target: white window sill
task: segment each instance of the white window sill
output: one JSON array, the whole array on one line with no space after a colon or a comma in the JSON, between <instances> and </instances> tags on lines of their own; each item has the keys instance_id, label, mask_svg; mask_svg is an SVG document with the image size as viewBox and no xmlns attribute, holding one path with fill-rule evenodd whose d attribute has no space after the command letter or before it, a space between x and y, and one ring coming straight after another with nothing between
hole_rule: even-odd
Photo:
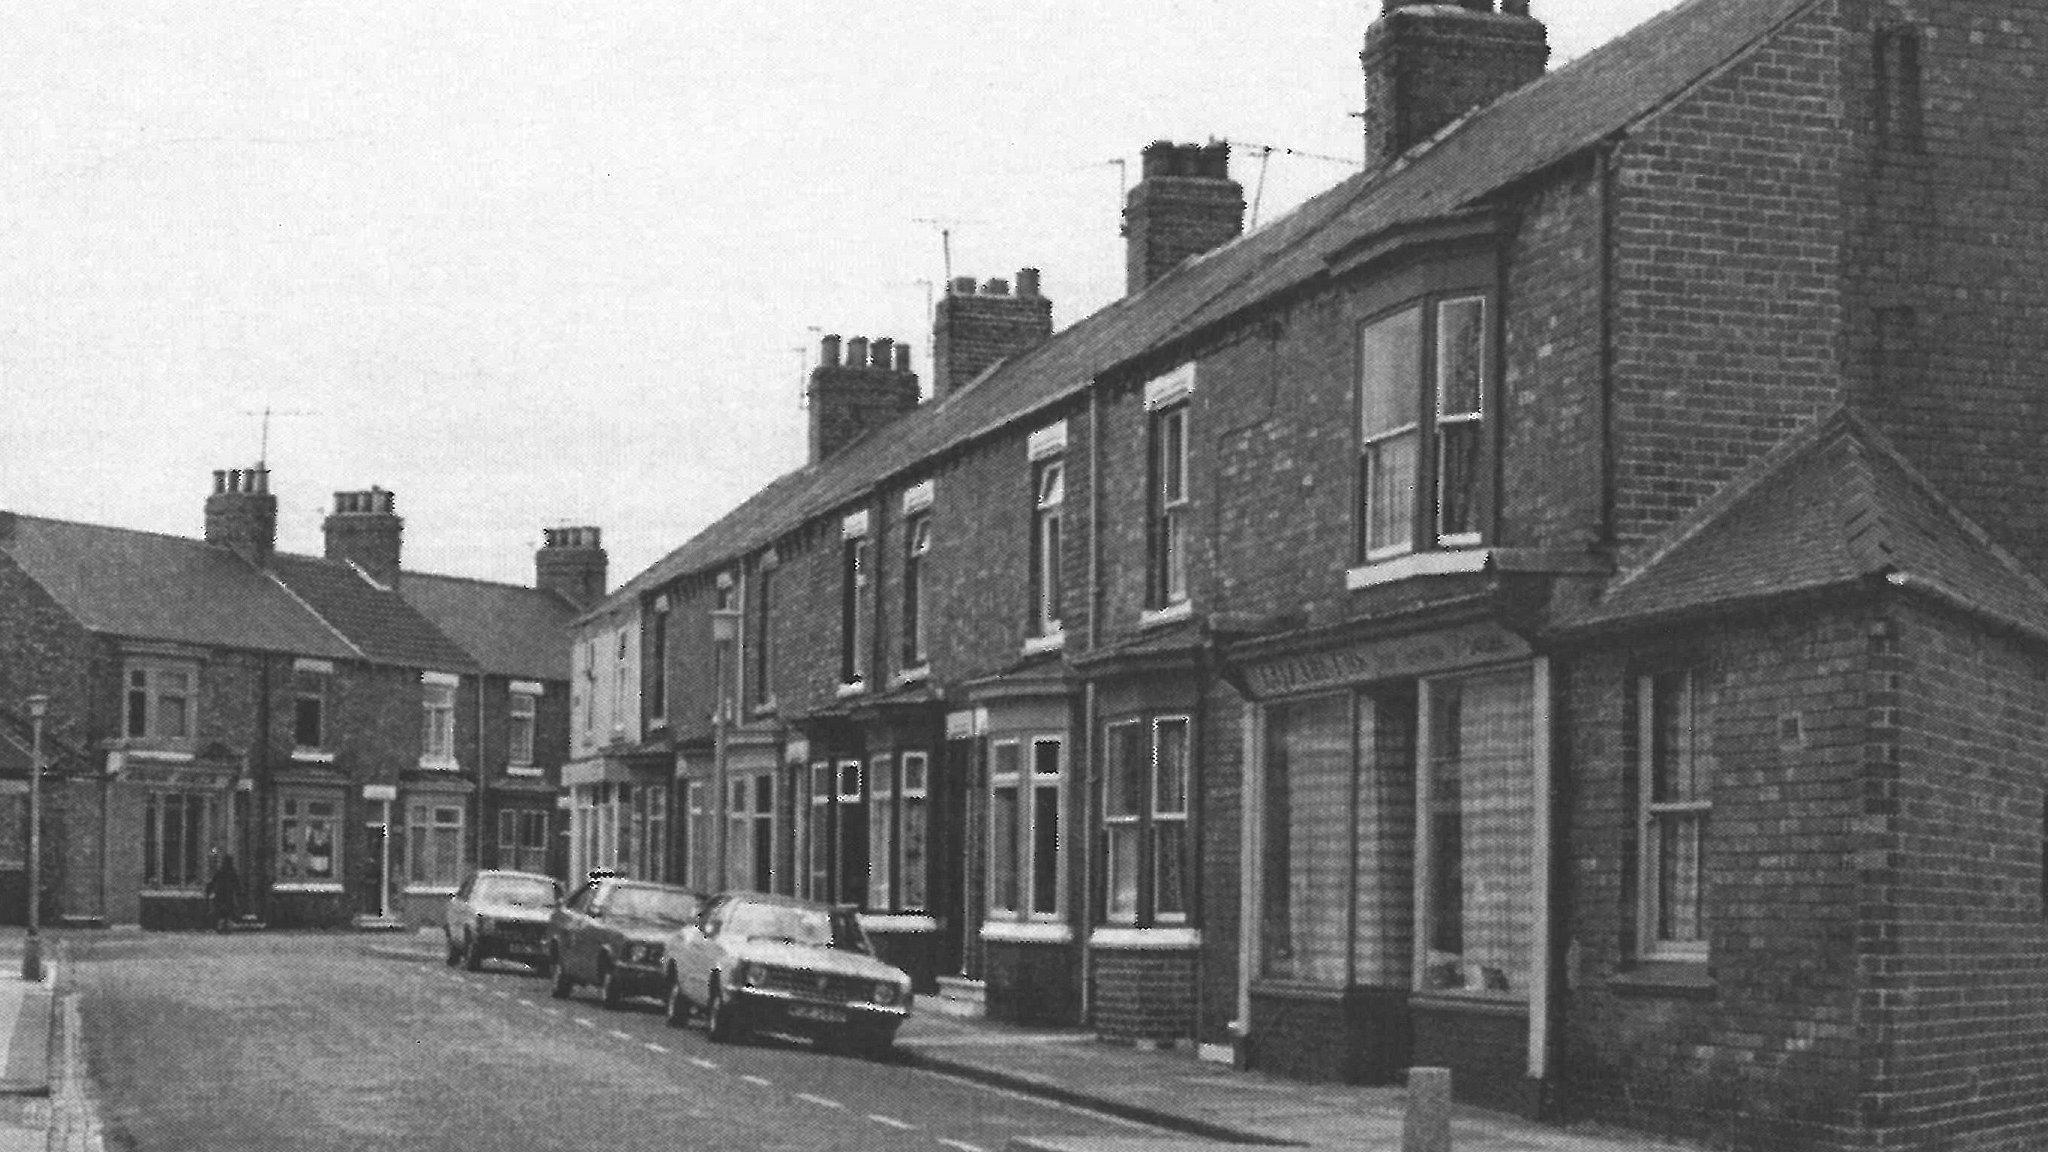
<instances>
[{"instance_id":1,"label":"white window sill","mask_svg":"<svg viewBox=\"0 0 2048 1152\"><path fill-rule=\"evenodd\" d=\"M459 888L454 885L412 885L408 884L402 890L402 894L406 895L427 896L454 896Z\"/></svg>"},{"instance_id":2,"label":"white window sill","mask_svg":"<svg viewBox=\"0 0 2048 1152\"><path fill-rule=\"evenodd\" d=\"M333 764L336 759L336 754L331 751L325 751L307 748L295 748L292 752L290 757L293 762L305 763Z\"/></svg>"},{"instance_id":3,"label":"white window sill","mask_svg":"<svg viewBox=\"0 0 2048 1152\"><path fill-rule=\"evenodd\" d=\"M423 770L451 772L458 772L462 769L459 761L451 759L427 758L423 757L418 761L418 767Z\"/></svg>"},{"instance_id":4,"label":"white window sill","mask_svg":"<svg viewBox=\"0 0 2048 1152\"><path fill-rule=\"evenodd\" d=\"M527 765L513 765L506 768L507 776L532 778L544 776L545 772L541 767Z\"/></svg>"},{"instance_id":5,"label":"white window sill","mask_svg":"<svg viewBox=\"0 0 2048 1152\"><path fill-rule=\"evenodd\" d=\"M140 888L138 895L144 898L155 898L159 899L170 898L207 899L204 888L195 885L190 887L168 887L154 886Z\"/></svg>"},{"instance_id":6,"label":"white window sill","mask_svg":"<svg viewBox=\"0 0 2048 1152\"><path fill-rule=\"evenodd\" d=\"M1022 651L1024 655L1034 655L1063 650L1065 643L1064 631L1058 631L1028 638L1023 642Z\"/></svg>"},{"instance_id":7,"label":"white window sill","mask_svg":"<svg viewBox=\"0 0 2048 1152\"><path fill-rule=\"evenodd\" d=\"M1161 927L1143 928L1131 926L1108 926L1094 929L1088 938L1090 947L1106 950L1131 951L1191 951L1199 948L1202 941L1201 930L1189 927Z\"/></svg>"},{"instance_id":8,"label":"white window sill","mask_svg":"<svg viewBox=\"0 0 2048 1152\"><path fill-rule=\"evenodd\" d=\"M194 755L190 752L143 748L122 749L125 758L131 761L184 764L194 762Z\"/></svg>"},{"instance_id":9,"label":"white window sill","mask_svg":"<svg viewBox=\"0 0 2048 1152\"><path fill-rule=\"evenodd\" d=\"M1073 928L1066 923L1004 920L988 920L980 928L980 938L985 941L1019 943L1047 943L1056 944L1071 943L1074 938Z\"/></svg>"},{"instance_id":10,"label":"white window sill","mask_svg":"<svg viewBox=\"0 0 2048 1152\"><path fill-rule=\"evenodd\" d=\"M896 674L893 681L895 685L900 686L924 682L929 679L930 670L928 665L920 665L913 668L904 669Z\"/></svg>"},{"instance_id":11,"label":"white window sill","mask_svg":"<svg viewBox=\"0 0 2048 1152\"><path fill-rule=\"evenodd\" d=\"M928 915L909 913L861 913L856 917L864 930L871 933L919 933L936 932L939 926L936 918Z\"/></svg>"},{"instance_id":12,"label":"white window sill","mask_svg":"<svg viewBox=\"0 0 2048 1152\"><path fill-rule=\"evenodd\" d=\"M1139 620L1140 627L1152 627L1182 621L1190 618L1192 614L1192 604L1190 600L1184 600L1162 608L1147 610L1141 613Z\"/></svg>"},{"instance_id":13,"label":"white window sill","mask_svg":"<svg viewBox=\"0 0 2048 1152\"><path fill-rule=\"evenodd\" d=\"M315 882L277 882L272 884L271 891L285 893L324 893L338 894L344 892L344 885L339 882Z\"/></svg>"},{"instance_id":14,"label":"white window sill","mask_svg":"<svg viewBox=\"0 0 2048 1152\"><path fill-rule=\"evenodd\" d=\"M1474 573L1482 571L1490 560L1491 551L1481 548L1409 553L1389 560L1369 563L1351 568L1346 574L1346 586L1350 591L1379 586L1419 577Z\"/></svg>"},{"instance_id":15,"label":"white window sill","mask_svg":"<svg viewBox=\"0 0 2048 1152\"><path fill-rule=\"evenodd\" d=\"M839 684L836 689L836 697L845 698L861 694L866 691L866 685L864 681L854 681Z\"/></svg>"}]
</instances>

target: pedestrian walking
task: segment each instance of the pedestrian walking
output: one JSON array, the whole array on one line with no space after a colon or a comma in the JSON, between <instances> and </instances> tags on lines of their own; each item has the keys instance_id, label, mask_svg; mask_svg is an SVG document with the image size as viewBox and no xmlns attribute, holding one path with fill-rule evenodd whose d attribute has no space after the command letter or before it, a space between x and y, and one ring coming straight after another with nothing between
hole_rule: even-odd
<instances>
[{"instance_id":1,"label":"pedestrian walking","mask_svg":"<svg viewBox=\"0 0 2048 1152\"><path fill-rule=\"evenodd\" d=\"M239 877L235 867L232 855L216 852L216 863L205 892L211 900L217 930L225 933L239 917Z\"/></svg>"}]
</instances>

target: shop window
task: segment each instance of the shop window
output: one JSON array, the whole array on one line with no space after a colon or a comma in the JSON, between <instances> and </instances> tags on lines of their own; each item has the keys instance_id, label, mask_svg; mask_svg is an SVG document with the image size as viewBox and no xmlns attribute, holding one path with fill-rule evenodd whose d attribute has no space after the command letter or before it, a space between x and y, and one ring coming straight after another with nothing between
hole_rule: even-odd
<instances>
[{"instance_id":1,"label":"shop window","mask_svg":"<svg viewBox=\"0 0 2048 1152\"><path fill-rule=\"evenodd\" d=\"M411 885L430 888L454 888L462 879L463 806L459 803L412 802L407 809L407 834L408 842L406 880Z\"/></svg>"},{"instance_id":2,"label":"shop window","mask_svg":"<svg viewBox=\"0 0 2048 1152\"><path fill-rule=\"evenodd\" d=\"M535 760L538 697L532 693L514 689L509 695L508 712L508 761L512 766L530 767Z\"/></svg>"},{"instance_id":3,"label":"shop window","mask_svg":"<svg viewBox=\"0 0 2048 1152\"><path fill-rule=\"evenodd\" d=\"M212 798L206 794L151 792L144 797L144 886L160 888L202 887L210 877L206 871L207 848L211 842L215 811Z\"/></svg>"},{"instance_id":4,"label":"shop window","mask_svg":"<svg viewBox=\"0 0 2048 1152\"><path fill-rule=\"evenodd\" d=\"M1065 488L1064 460L1056 456L1033 464L1034 504L1030 580L1030 631L1033 636L1052 636L1062 633L1061 545Z\"/></svg>"},{"instance_id":5,"label":"shop window","mask_svg":"<svg viewBox=\"0 0 2048 1152\"><path fill-rule=\"evenodd\" d=\"M1188 599L1188 553L1190 540L1188 434L1188 403L1185 399L1153 410L1149 418L1149 453L1151 469L1147 495L1152 528L1148 536L1150 584L1148 606L1157 609L1175 606Z\"/></svg>"},{"instance_id":6,"label":"shop window","mask_svg":"<svg viewBox=\"0 0 2048 1152\"><path fill-rule=\"evenodd\" d=\"M195 666L154 661L131 661L126 667L126 689L124 701L124 734L130 738L181 743L190 742L195 737L198 674Z\"/></svg>"},{"instance_id":7,"label":"shop window","mask_svg":"<svg viewBox=\"0 0 2048 1152\"><path fill-rule=\"evenodd\" d=\"M1421 782L1418 863L1425 870L1420 987L1426 991L1497 997L1526 997L1534 910L1533 878L1542 872L1535 858L1534 736L1530 676L1526 669L1425 681L1426 757Z\"/></svg>"},{"instance_id":8,"label":"shop window","mask_svg":"<svg viewBox=\"0 0 2048 1152\"><path fill-rule=\"evenodd\" d=\"M447 769L456 766L455 743L454 738L456 687L452 677L441 679L435 673L425 673L422 682L422 766Z\"/></svg>"},{"instance_id":9,"label":"shop window","mask_svg":"<svg viewBox=\"0 0 2048 1152\"><path fill-rule=\"evenodd\" d=\"M279 799L279 813L277 875L282 882L335 882L341 874L338 858L340 805L337 801L287 795Z\"/></svg>"},{"instance_id":10,"label":"shop window","mask_svg":"<svg viewBox=\"0 0 2048 1152\"><path fill-rule=\"evenodd\" d=\"M1644 958L1704 961L1708 953L1705 917L1705 866L1713 761L1700 734L1709 715L1694 672L1676 671L1642 676L1638 682L1638 773L1640 828L1639 892L1641 901L1638 941Z\"/></svg>"},{"instance_id":11,"label":"shop window","mask_svg":"<svg viewBox=\"0 0 2048 1152\"><path fill-rule=\"evenodd\" d=\"M904 669L924 668L928 659L928 583L925 570L931 547L931 514L926 511L912 515L905 523L905 550L902 580L903 584L901 662Z\"/></svg>"},{"instance_id":12,"label":"shop window","mask_svg":"<svg viewBox=\"0 0 2048 1152\"><path fill-rule=\"evenodd\" d=\"M540 873L547 872L547 812L540 810L500 809L498 824L498 861L501 868Z\"/></svg>"},{"instance_id":13,"label":"shop window","mask_svg":"<svg viewBox=\"0 0 2048 1152\"><path fill-rule=\"evenodd\" d=\"M1487 306L1483 296L1465 296L1426 301L1365 325L1359 337L1359 557L1370 563L1416 550L1419 539L1438 549L1480 544L1485 484L1485 415L1488 372Z\"/></svg>"}]
</instances>

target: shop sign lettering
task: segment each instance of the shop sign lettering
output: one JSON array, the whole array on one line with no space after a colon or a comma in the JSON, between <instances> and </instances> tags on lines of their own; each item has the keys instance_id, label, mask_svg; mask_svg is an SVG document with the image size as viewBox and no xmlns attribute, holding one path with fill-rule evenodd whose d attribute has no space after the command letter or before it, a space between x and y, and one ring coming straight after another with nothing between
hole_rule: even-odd
<instances>
[{"instance_id":1,"label":"shop sign lettering","mask_svg":"<svg viewBox=\"0 0 2048 1152\"><path fill-rule=\"evenodd\" d=\"M1247 680L1254 697L1265 697L1292 694L1320 688L1418 676L1472 665L1527 657L1532 653L1526 642L1496 625L1480 624L1444 631L1358 644L1346 648L1267 660L1247 667Z\"/></svg>"}]
</instances>

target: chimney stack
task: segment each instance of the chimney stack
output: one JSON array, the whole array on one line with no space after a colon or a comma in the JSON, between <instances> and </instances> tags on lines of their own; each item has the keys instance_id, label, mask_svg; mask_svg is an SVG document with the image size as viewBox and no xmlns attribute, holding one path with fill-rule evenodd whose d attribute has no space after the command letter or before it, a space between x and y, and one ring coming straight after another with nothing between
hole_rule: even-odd
<instances>
[{"instance_id":1,"label":"chimney stack","mask_svg":"<svg viewBox=\"0 0 2048 1152\"><path fill-rule=\"evenodd\" d=\"M371 579L386 588L396 588L400 576L403 520L395 512L395 498L392 492L373 485L368 491L336 492L333 512L324 521L325 555L328 560L352 563Z\"/></svg>"},{"instance_id":2,"label":"chimney stack","mask_svg":"<svg viewBox=\"0 0 2048 1152\"><path fill-rule=\"evenodd\" d=\"M1367 31L1361 58L1365 79L1365 137L1367 170L1382 168L1461 117L1544 75L1549 52L1545 24L1531 17L1527 0L1462 0L1455 4L1428 0L1385 0L1381 17Z\"/></svg>"},{"instance_id":3,"label":"chimney stack","mask_svg":"<svg viewBox=\"0 0 2048 1152\"><path fill-rule=\"evenodd\" d=\"M1128 193L1123 230L1127 241L1127 294L1134 294L1190 258L1215 249L1242 234L1245 206L1242 187L1228 176L1229 144L1219 141L1198 145L1156 141L1142 150L1142 180Z\"/></svg>"},{"instance_id":4,"label":"chimney stack","mask_svg":"<svg viewBox=\"0 0 2048 1152\"><path fill-rule=\"evenodd\" d=\"M536 586L545 591L551 591L579 609L589 608L605 596L609 558L602 545L600 531L596 526L544 528L544 545L536 554Z\"/></svg>"},{"instance_id":5,"label":"chimney stack","mask_svg":"<svg viewBox=\"0 0 2048 1152\"><path fill-rule=\"evenodd\" d=\"M1018 270L1014 295L1007 280L990 279L977 290L973 277L955 277L934 312L933 369L935 395L942 398L966 385L995 363L1026 351L1049 338L1052 332L1051 302L1039 293L1039 270L1027 268Z\"/></svg>"},{"instance_id":6,"label":"chimney stack","mask_svg":"<svg viewBox=\"0 0 2048 1152\"><path fill-rule=\"evenodd\" d=\"M836 454L861 437L916 408L920 399L918 378L910 369L910 348L891 339L856 337L845 340L843 357L839 335L828 335L822 339L819 366L812 371L809 383L809 460L814 463Z\"/></svg>"},{"instance_id":7,"label":"chimney stack","mask_svg":"<svg viewBox=\"0 0 2048 1152\"><path fill-rule=\"evenodd\" d=\"M204 538L210 544L226 546L256 566L266 565L275 548L277 519L277 500L269 491L267 467L260 465L247 469L219 470L213 471L213 490L206 500Z\"/></svg>"}]
</instances>

